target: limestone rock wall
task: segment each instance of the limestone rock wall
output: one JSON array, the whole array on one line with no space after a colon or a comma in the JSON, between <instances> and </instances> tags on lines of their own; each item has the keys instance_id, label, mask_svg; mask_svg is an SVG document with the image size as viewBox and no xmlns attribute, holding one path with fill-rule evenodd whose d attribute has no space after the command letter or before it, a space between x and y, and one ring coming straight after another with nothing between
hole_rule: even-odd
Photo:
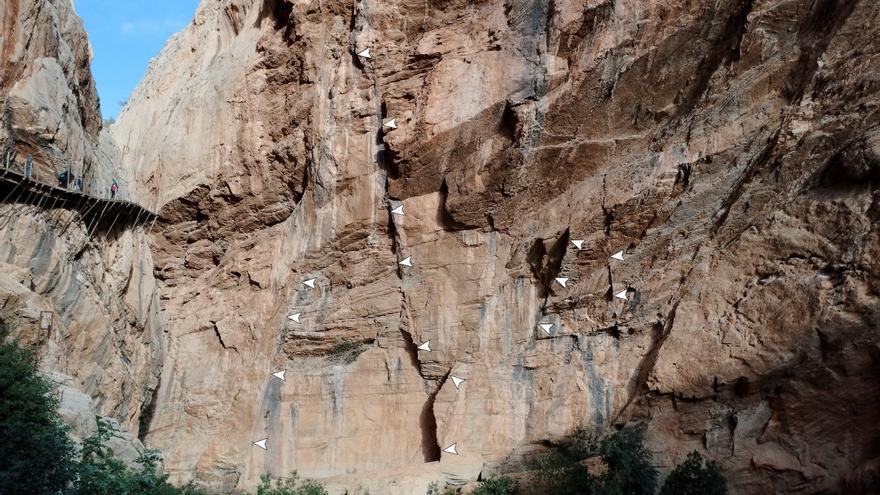
<instances>
[{"instance_id":1,"label":"limestone rock wall","mask_svg":"<svg viewBox=\"0 0 880 495\"><path fill-rule=\"evenodd\" d=\"M90 73L91 49L86 34L70 0L7 0L1 5L3 22L0 49L3 55L0 65L0 149L14 151L16 162L23 163L29 154L34 159L34 177L41 181L55 184L57 171L70 170L77 176L85 176L84 189L93 193L104 193L104 181L109 185L109 175L114 174L121 180L126 179L121 171L116 171L106 152L97 146L102 123L95 85Z\"/></svg>"},{"instance_id":2,"label":"limestone rock wall","mask_svg":"<svg viewBox=\"0 0 880 495\"><path fill-rule=\"evenodd\" d=\"M37 203L24 185L2 190L0 209L0 320L12 327L15 336L38 349L44 371L68 375L63 387L72 394L82 394L90 400L88 410L117 420L129 436L137 437L143 414L149 415L149 406L163 360L163 336L158 315L158 296L152 270L154 264L146 240L147 225L135 229L105 228L83 220L82 212L57 206L62 203L47 198ZM57 171L70 169L77 175L86 172L85 193L101 195L112 178L122 174L100 142L101 121L99 105L89 67L91 53L86 35L70 0L6 0L0 3L2 22L0 73L0 151L13 150L19 167L28 154L34 157L34 180L54 184ZM115 212L108 210L104 214L112 219Z\"/></svg>"},{"instance_id":3,"label":"limestone rock wall","mask_svg":"<svg viewBox=\"0 0 880 495\"><path fill-rule=\"evenodd\" d=\"M176 480L194 479L221 492L252 486L263 471L281 475L293 469L353 490L387 480L386 490L491 473L541 442L579 425L606 427L639 420L648 422L650 446L665 469L696 448L721 462L736 493L836 491L877 455L878 369L878 87L877 2L850 0L592 1L492 0L473 2L225 0L202 3L191 26L175 37L156 60L109 136L122 153L123 169L137 171L136 193L164 206L151 246L169 344L144 441L162 452ZM453 441L462 455L440 454ZM550 336L536 326L540 321L554 324ZM270 377L278 369L288 369L285 382ZM268 436L267 452L250 444ZM450 381L452 375L467 379L459 390ZM371 60L355 55L370 47ZM381 128L392 117L398 129ZM405 217L390 213L402 203ZM624 262L609 259L623 249ZM416 348L430 340L431 353Z\"/></svg>"}]
</instances>

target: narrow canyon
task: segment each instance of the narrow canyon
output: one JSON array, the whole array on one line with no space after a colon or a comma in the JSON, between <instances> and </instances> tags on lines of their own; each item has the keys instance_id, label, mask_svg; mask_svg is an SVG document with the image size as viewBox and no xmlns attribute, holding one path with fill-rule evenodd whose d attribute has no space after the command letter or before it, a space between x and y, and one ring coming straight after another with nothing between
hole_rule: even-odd
<instances>
[{"instance_id":1,"label":"narrow canyon","mask_svg":"<svg viewBox=\"0 0 880 495\"><path fill-rule=\"evenodd\" d=\"M97 413L120 425L119 451L156 448L171 479L226 494L255 488L262 473L298 473L323 482L331 493L424 494L430 482L466 483L499 473L577 427L604 429L645 423L647 446L663 474L696 450L719 464L733 493L869 493L863 474L880 466L880 1L863 0L203 0L190 24L168 41L114 123L104 126L92 75L90 42L71 0L0 0L0 145L4 158L0 211L0 317L21 341L38 350L41 369L61 386L61 413L81 438ZM80 194L37 191L31 182L54 183L59 172L73 169L86 180ZM30 182L22 166L32 156Z\"/></svg>"}]
</instances>

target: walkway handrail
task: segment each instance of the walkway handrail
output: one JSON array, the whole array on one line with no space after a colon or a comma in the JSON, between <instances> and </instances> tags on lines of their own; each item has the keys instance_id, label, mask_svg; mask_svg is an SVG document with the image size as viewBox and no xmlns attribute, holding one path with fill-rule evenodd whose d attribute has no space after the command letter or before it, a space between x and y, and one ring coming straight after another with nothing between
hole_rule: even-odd
<instances>
[{"instance_id":1,"label":"walkway handrail","mask_svg":"<svg viewBox=\"0 0 880 495\"><path fill-rule=\"evenodd\" d=\"M10 175L18 176L18 181L26 181L44 186L56 191L65 193L82 195L91 198L124 204L128 204L139 207L152 215L157 214L144 206L127 198L125 194L121 192L121 188L118 189L115 196L90 193L85 192L86 183L83 177L79 177L80 182L77 187L71 188L70 173L69 168L67 171L69 175L64 187L54 185L38 180L34 179L34 162L32 162L30 171L26 170L26 163L18 163L15 159L13 150L7 147L4 151L3 156L3 168L1 176L5 178ZM76 186L76 180L72 183Z\"/></svg>"}]
</instances>

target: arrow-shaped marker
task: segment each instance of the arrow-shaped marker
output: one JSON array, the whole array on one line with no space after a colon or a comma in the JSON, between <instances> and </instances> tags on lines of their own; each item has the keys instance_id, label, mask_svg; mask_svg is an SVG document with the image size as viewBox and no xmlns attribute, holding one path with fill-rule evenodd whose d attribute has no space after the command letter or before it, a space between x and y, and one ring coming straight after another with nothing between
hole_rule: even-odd
<instances>
[{"instance_id":1,"label":"arrow-shaped marker","mask_svg":"<svg viewBox=\"0 0 880 495\"><path fill-rule=\"evenodd\" d=\"M372 58L370 54L370 48L368 48L357 54L359 56L367 59L371 59Z\"/></svg>"},{"instance_id":2,"label":"arrow-shaped marker","mask_svg":"<svg viewBox=\"0 0 880 495\"><path fill-rule=\"evenodd\" d=\"M264 450L268 450L266 444L268 440L267 438L265 439L259 440L255 442L252 444Z\"/></svg>"},{"instance_id":3,"label":"arrow-shaped marker","mask_svg":"<svg viewBox=\"0 0 880 495\"><path fill-rule=\"evenodd\" d=\"M384 123L383 126L392 129L397 129L396 120L396 118L392 118L392 119Z\"/></svg>"},{"instance_id":4,"label":"arrow-shaped marker","mask_svg":"<svg viewBox=\"0 0 880 495\"><path fill-rule=\"evenodd\" d=\"M300 319L301 313L295 313L293 314L288 316L288 319L295 322L300 323Z\"/></svg>"},{"instance_id":5,"label":"arrow-shaped marker","mask_svg":"<svg viewBox=\"0 0 880 495\"><path fill-rule=\"evenodd\" d=\"M427 341L417 347L419 348L417 349L429 352L433 350L430 348L430 341Z\"/></svg>"},{"instance_id":6,"label":"arrow-shaped marker","mask_svg":"<svg viewBox=\"0 0 880 495\"><path fill-rule=\"evenodd\" d=\"M401 204L401 205L395 208L391 211L392 214L396 214L398 215L405 216L404 209L404 205Z\"/></svg>"},{"instance_id":7,"label":"arrow-shaped marker","mask_svg":"<svg viewBox=\"0 0 880 495\"><path fill-rule=\"evenodd\" d=\"M310 279L309 279L301 283L311 288L315 288L315 285L316 279L314 278Z\"/></svg>"},{"instance_id":8,"label":"arrow-shaped marker","mask_svg":"<svg viewBox=\"0 0 880 495\"><path fill-rule=\"evenodd\" d=\"M628 300L627 294L627 290L625 289L618 293L614 294L615 297L623 300Z\"/></svg>"},{"instance_id":9,"label":"arrow-shaped marker","mask_svg":"<svg viewBox=\"0 0 880 495\"><path fill-rule=\"evenodd\" d=\"M539 324L539 326L549 335L551 334L551 330L553 326L553 324L545 323Z\"/></svg>"},{"instance_id":10,"label":"arrow-shaped marker","mask_svg":"<svg viewBox=\"0 0 880 495\"><path fill-rule=\"evenodd\" d=\"M399 265L410 267L412 267L411 257L408 257L403 260L404 261L399 262Z\"/></svg>"},{"instance_id":11,"label":"arrow-shaped marker","mask_svg":"<svg viewBox=\"0 0 880 495\"><path fill-rule=\"evenodd\" d=\"M450 454L459 455L457 451L457 445L458 444L454 443L453 444L444 449L443 448L443 452L450 453Z\"/></svg>"},{"instance_id":12,"label":"arrow-shaped marker","mask_svg":"<svg viewBox=\"0 0 880 495\"><path fill-rule=\"evenodd\" d=\"M554 279L564 288L568 287L567 286L567 283L569 279L570 278L559 277Z\"/></svg>"},{"instance_id":13,"label":"arrow-shaped marker","mask_svg":"<svg viewBox=\"0 0 880 495\"><path fill-rule=\"evenodd\" d=\"M624 261L624 251L622 250L612 255L611 258L621 261Z\"/></svg>"},{"instance_id":14,"label":"arrow-shaped marker","mask_svg":"<svg viewBox=\"0 0 880 495\"><path fill-rule=\"evenodd\" d=\"M286 371L287 370L283 370L271 374L273 376L282 380L282 381L286 381L285 377Z\"/></svg>"},{"instance_id":15,"label":"arrow-shaped marker","mask_svg":"<svg viewBox=\"0 0 880 495\"><path fill-rule=\"evenodd\" d=\"M581 250L585 241L583 240L573 240L571 241L578 250Z\"/></svg>"},{"instance_id":16,"label":"arrow-shaped marker","mask_svg":"<svg viewBox=\"0 0 880 495\"><path fill-rule=\"evenodd\" d=\"M456 388L459 389L462 382L466 380L455 376L451 376L451 380L452 380Z\"/></svg>"}]
</instances>

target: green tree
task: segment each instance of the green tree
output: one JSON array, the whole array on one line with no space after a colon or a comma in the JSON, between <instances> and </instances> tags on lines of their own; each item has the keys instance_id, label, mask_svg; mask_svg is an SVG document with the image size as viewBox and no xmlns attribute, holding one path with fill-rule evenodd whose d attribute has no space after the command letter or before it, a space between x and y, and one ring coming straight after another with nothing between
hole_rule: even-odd
<instances>
[{"instance_id":1,"label":"green tree","mask_svg":"<svg viewBox=\"0 0 880 495\"><path fill-rule=\"evenodd\" d=\"M147 448L136 461L140 466L140 470L133 470L115 456L113 450L107 444L118 433L109 422L97 417L97 432L83 442L80 454L80 459L76 465L77 471L77 478L67 495L110 495L127 494L150 495L199 495L203 493L192 484L181 487L176 487L168 482L168 475L161 473L159 466L160 457L157 451Z\"/></svg>"},{"instance_id":2,"label":"green tree","mask_svg":"<svg viewBox=\"0 0 880 495\"><path fill-rule=\"evenodd\" d=\"M316 482L306 479L301 479L295 470L288 477L284 477L273 480L268 473L262 475L257 490L257 495L329 495L324 487Z\"/></svg>"},{"instance_id":3,"label":"green tree","mask_svg":"<svg viewBox=\"0 0 880 495\"><path fill-rule=\"evenodd\" d=\"M68 437L66 428L57 416L57 401L53 396L54 386L38 373L37 361L33 352L23 347L15 340L8 340L8 331L5 325L0 321L0 494L36 495L57 493L73 479L72 461L75 454L75 445Z\"/></svg>"},{"instance_id":4,"label":"green tree","mask_svg":"<svg viewBox=\"0 0 880 495\"><path fill-rule=\"evenodd\" d=\"M473 493L473 495L515 495L517 492L517 483L515 479L505 476L500 476L498 477L493 477L480 484L478 488Z\"/></svg>"},{"instance_id":5,"label":"green tree","mask_svg":"<svg viewBox=\"0 0 880 495\"><path fill-rule=\"evenodd\" d=\"M697 451L693 451L688 456L686 460L672 471L666 480L660 493L662 495L724 495L728 493L726 481L716 464L710 461L705 461Z\"/></svg>"},{"instance_id":6,"label":"green tree","mask_svg":"<svg viewBox=\"0 0 880 495\"><path fill-rule=\"evenodd\" d=\"M114 456L113 449L106 444L116 434L112 426L100 417L96 417L97 427L97 432L84 440L80 453L80 460L77 464L77 482L71 491L72 495L111 495L123 493L128 493L131 487L127 466Z\"/></svg>"},{"instance_id":7,"label":"green tree","mask_svg":"<svg viewBox=\"0 0 880 495\"><path fill-rule=\"evenodd\" d=\"M656 492L658 472L651 462L651 455L644 446L644 426L626 427L616 432L603 440L599 449L601 457L607 468L606 472L600 477L601 488L599 493L603 495L652 495Z\"/></svg>"},{"instance_id":8,"label":"green tree","mask_svg":"<svg viewBox=\"0 0 880 495\"><path fill-rule=\"evenodd\" d=\"M596 482L595 478L591 476L585 466L576 459L561 451L555 451L540 456L530 463L529 469L530 473L528 486L522 488L525 493L543 494L550 493L557 495L582 495L594 493Z\"/></svg>"},{"instance_id":9,"label":"green tree","mask_svg":"<svg viewBox=\"0 0 880 495\"><path fill-rule=\"evenodd\" d=\"M576 460L582 460L600 454L600 444L599 439L593 431L583 427L577 427L560 443L559 450L569 457Z\"/></svg>"}]
</instances>

